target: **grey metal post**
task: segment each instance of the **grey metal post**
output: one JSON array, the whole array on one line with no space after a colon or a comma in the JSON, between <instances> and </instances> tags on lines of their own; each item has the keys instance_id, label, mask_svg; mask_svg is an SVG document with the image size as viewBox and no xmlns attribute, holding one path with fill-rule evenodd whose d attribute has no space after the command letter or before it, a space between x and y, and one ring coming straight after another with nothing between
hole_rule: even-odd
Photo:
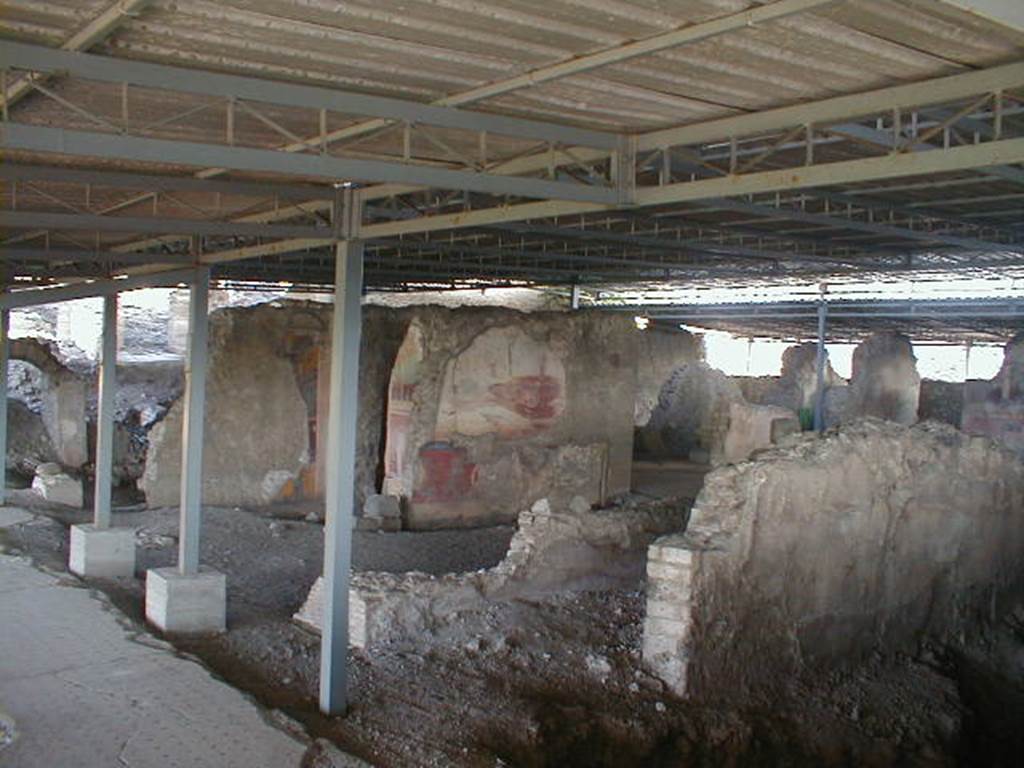
<instances>
[{"instance_id":1,"label":"grey metal post","mask_svg":"<svg viewBox=\"0 0 1024 768\"><path fill-rule=\"evenodd\" d=\"M116 378L118 294L104 296L102 340L98 384L98 398L94 503L94 523L97 529L108 529L111 524L112 481L114 421Z\"/></svg>"},{"instance_id":2,"label":"grey metal post","mask_svg":"<svg viewBox=\"0 0 1024 768\"><path fill-rule=\"evenodd\" d=\"M580 301L581 293L579 284L573 283L571 287L571 310L578 310L580 306Z\"/></svg>"},{"instance_id":3,"label":"grey metal post","mask_svg":"<svg viewBox=\"0 0 1024 768\"><path fill-rule=\"evenodd\" d=\"M190 298L188 346L185 367L184 417L183 422L180 509L179 554L179 570L182 575L196 575L199 570L199 550L201 515L205 393L207 362L209 268L198 268L191 287Z\"/></svg>"},{"instance_id":4,"label":"grey metal post","mask_svg":"<svg viewBox=\"0 0 1024 768\"><path fill-rule=\"evenodd\" d=\"M814 430L820 433L824 430L824 407L825 385L824 380L826 356L825 344L827 317L827 304L823 296L818 307L818 331L816 367L817 373L814 412Z\"/></svg>"},{"instance_id":5,"label":"grey metal post","mask_svg":"<svg viewBox=\"0 0 1024 768\"><path fill-rule=\"evenodd\" d=\"M3 308L0 312L0 458L2 462L0 466L0 505L6 504L6 461L7 451L8 375L9 343L9 310Z\"/></svg>"},{"instance_id":6,"label":"grey metal post","mask_svg":"<svg viewBox=\"0 0 1024 768\"><path fill-rule=\"evenodd\" d=\"M347 705L347 676L349 593L353 515L361 309L360 305L363 277L363 242L347 238L337 244L328 423L324 570L323 577L323 615L320 680L320 709L327 714L343 713ZM346 198L344 217L350 223L342 229L350 237L357 228L360 216L358 203L350 193Z\"/></svg>"}]
</instances>

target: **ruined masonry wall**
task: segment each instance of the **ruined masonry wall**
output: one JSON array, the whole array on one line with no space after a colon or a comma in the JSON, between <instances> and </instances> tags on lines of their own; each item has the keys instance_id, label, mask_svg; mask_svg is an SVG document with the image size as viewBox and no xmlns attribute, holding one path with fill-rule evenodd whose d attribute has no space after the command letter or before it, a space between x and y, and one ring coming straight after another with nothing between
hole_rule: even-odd
<instances>
[{"instance_id":1,"label":"ruined masonry wall","mask_svg":"<svg viewBox=\"0 0 1024 768\"><path fill-rule=\"evenodd\" d=\"M645 427L657 405L662 388L678 368L689 363L703 361L705 355L702 338L685 331L667 331L652 327L636 334L637 356L637 391L634 423L635 427Z\"/></svg>"},{"instance_id":2,"label":"ruined masonry wall","mask_svg":"<svg viewBox=\"0 0 1024 768\"><path fill-rule=\"evenodd\" d=\"M971 437L938 422L925 422L909 428L868 418L820 438L805 436L791 446L767 450L752 461L720 469L708 475L685 534L661 538L648 550L648 614L645 625L644 660L677 694L713 696L717 690L737 694L763 686L779 685L805 667L837 665L875 650L913 652L924 638L955 641L1014 606L1024 595L1024 464L1013 453L985 438Z\"/></svg>"},{"instance_id":3,"label":"ruined masonry wall","mask_svg":"<svg viewBox=\"0 0 1024 768\"><path fill-rule=\"evenodd\" d=\"M630 318L595 312L525 314L508 310L465 308L456 311L430 307L416 310L393 371L389 395L383 492L405 499L407 527L420 529L511 522L519 511L544 496L561 505L578 494L593 504L630 489L634 406L636 395L636 330Z\"/></svg>"},{"instance_id":4,"label":"ruined masonry wall","mask_svg":"<svg viewBox=\"0 0 1024 768\"><path fill-rule=\"evenodd\" d=\"M483 610L492 602L528 598L571 591L620 587L635 588L643 575L645 547L659 535L680 530L686 525L687 507L671 502L635 505L592 511L582 497L575 497L565 507L553 508L544 498L519 515L518 527L505 558L496 567L471 573L434 576L422 573L395 574L370 572L353 574L350 590L349 640L352 646L366 648L403 635L411 638L438 628L461 613ZM294 620L318 632L323 625L323 579L318 579Z\"/></svg>"},{"instance_id":5,"label":"ruined masonry wall","mask_svg":"<svg viewBox=\"0 0 1024 768\"><path fill-rule=\"evenodd\" d=\"M266 504L278 497L284 485L299 476L309 459L307 408L298 386L291 361L286 356L289 332L305 323L313 334L324 327L323 313L316 307L304 307L299 302L286 308L268 304L250 308L217 311L211 314L203 466L203 502L212 505ZM183 399L179 399L150 433L150 443L140 487L145 491L149 507L173 506L179 502Z\"/></svg>"}]
</instances>

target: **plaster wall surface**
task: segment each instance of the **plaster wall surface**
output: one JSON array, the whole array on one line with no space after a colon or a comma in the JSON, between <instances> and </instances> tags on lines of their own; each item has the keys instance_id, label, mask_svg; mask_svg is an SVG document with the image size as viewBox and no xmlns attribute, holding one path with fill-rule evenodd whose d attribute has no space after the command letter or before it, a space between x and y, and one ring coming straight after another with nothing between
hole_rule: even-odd
<instances>
[{"instance_id":1,"label":"plaster wall surface","mask_svg":"<svg viewBox=\"0 0 1024 768\"><path fill-rule=\"evenodd\" d=\"M1024 585L1024 464L1010 451L985 438L968 436L946 425L928 421L911 427L867 418L820 437L807 435L791 445L763 451L755 460L719 469L708 475L685 534L661 538L649 549L644 661L678 693L713 697L717 692L736 693L783 681L806 665L837 665L875 650L913 652L924 639L957 640L986 621L994 621L1021 596Z\"/></svg>"},{"instance_id":2,"label":"plaster wall surface","mask_svg":"<svg viewBox=\"0 0 1024 768\"><path fill-rule=\"evenodd\" d=\"M290 333L299 327L314 334L323 328L324 318L318 309L309 310L300 302L289 306L269 305L217 311L211 315L203 467L203 502L213 505L267 504L277 498L285 484L296 479L309 460L308 411L297 383L291 360L287 357ZM180 493L181 435L183 400L179 399L151 432L145 469L140 484L151 507L177 505Z\"/></svg>"},{"instance_id":3,"label":"plaster wall surface","mask_svg":"<svg viewBox=\"0 0 1024 768\"><path fill-rule=\"evenodd\" d=\"M514 520L517 512L544 496L559 505L580 494L591 504L629 490L636 390L636 328L628 318L595 312L525 314L508 310L466 308L454 310L433 307L416 310L394 367L389 390L383 493L405 498L407 526L417 528L483 525Z\"/></svg>"}]
</instances>

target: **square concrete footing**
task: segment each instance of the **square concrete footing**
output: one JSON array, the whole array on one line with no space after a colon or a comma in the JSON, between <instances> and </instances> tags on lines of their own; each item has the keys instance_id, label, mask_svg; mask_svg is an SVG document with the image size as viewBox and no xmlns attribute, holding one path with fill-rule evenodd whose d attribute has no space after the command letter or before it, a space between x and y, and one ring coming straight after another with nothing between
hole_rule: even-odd
<instances>
[{"instance_id":1,"label":"square concrete footing","mask_svg":"<svg viewBox=\"0 0 1024 768\"><path fill-rule=\"evenodd\" d=\"M198 574L182 575L177 568L161 568L147 570L145 609L147 621L166 633L204 633L223 632L226 628L226 578L224 574L208 568L201 568Z\"/></svg>"},{"instance_id":2,"label":"square concrete footing","mask_svg":"<svg viewBox=\"0 0 1024 768\"><path fill-rule=\"evenodd\" d=\"M71 526L70 539L69 570L79 576L104 578L129 577L134 576L135 566L135 530L131 528L98 528L92 524L84 524Z\"/></svg>"}]
</instances>

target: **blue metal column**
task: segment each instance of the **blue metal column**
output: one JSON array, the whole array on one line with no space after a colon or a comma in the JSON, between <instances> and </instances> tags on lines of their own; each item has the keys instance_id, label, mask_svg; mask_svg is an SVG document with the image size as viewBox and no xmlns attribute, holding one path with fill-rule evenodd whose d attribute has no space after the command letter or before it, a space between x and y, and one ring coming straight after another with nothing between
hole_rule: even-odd
<instances>
[{"instance_id":1,"label":"blue metal column","mask_svg":"<svg viewBox=\"0 0 1024 768\"><path fill-rule=\"evenodd\" d=\"M108 529L111 524L112 479L115 396L116 382L117 331L118 296L114 294L104 297L102 340L98 384L98 403L95 457L94 524L97 529Z\"/></svg>"},{"instance_id":2,"label":"blue metal column","mask_svg":"<svg viewBox=\"0 0 1024 768\"><path fill-rule=\"evenodd\" d=\"M814 430L820 433L824 430L824 407L825 385L824 380L826 357L825 342L827 318L827 304L823 296L818 307L818 330L816 368L817 372L814 412Z\"/></svg>"},{"instance_id":3,"label":"blue metal column","mask_svg":"<svg viewBox=\"0 0 1024 768\"><path fill-rule=\"evenodd\" d=\"M178 571L184 576L195 575L199 573L199 549L201 518L203 449L208 349L209 268L198 268L190 293L188 347L185 367L185 387L183 417L179 549Z\"/></svg>"},{"instance_id":4,"label":"blue metal column","mask_svg":"<svg viewBox=\"0 0 1024 768\"><path fill-rule=\"evenodd\" d=\"M0 467L0 505L6 504L6 460L7 452L8 376L9 342L9 310L3 308L0 312L0 459L2 463Z\"/></svg>"},{"instance_id":5,"label":"blue metal column","mask_svg":"<svg viewBox=\"0 0 1024 768\"><path fill-rule=\"evenodd\" d=\"M343 239L337 244L330 383L330 397L327 430L325 542L323 584L323 615L320 682L320 709L327 714L342 714L347 706L347 674L349 602L358 398L359 355L361 330L361 299L363 279L363 242L355 238L361 218L361 206L354 191L346 190L341 211L336 211Z\"/></svg>"}]
</instances>

